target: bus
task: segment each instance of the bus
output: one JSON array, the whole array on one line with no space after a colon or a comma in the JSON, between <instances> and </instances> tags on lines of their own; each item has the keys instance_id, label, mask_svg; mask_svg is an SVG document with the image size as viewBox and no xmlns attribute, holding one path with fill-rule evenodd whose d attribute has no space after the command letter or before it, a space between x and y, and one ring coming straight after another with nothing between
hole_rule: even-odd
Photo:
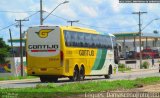
<instances>
[{"instance_id":1,"label":"bus","mask_svg":"<svg viewBox=\"0 0 160 98\"><path fill-rule=\"evenodd\" d=\"M43 82L55 82L59 79L57 78L68 77L71 81L75 81L84 80L85 76L103 76L106 78L110 78L110 76L113 72L114 65L118 63L118 52L116 46L115 36L111 34L105 33L101 33L91 29L72 26L33 26L35 27L30 27L27 31L26 47L27 69L27 74L33 76L39 76L42 83Z\"/></svg>"}]
</instances>

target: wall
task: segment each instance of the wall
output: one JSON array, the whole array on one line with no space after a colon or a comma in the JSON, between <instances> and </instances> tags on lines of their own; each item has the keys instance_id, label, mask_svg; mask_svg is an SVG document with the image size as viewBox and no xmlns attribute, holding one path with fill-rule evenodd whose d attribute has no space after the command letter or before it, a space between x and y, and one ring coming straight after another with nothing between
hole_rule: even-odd
<instances>
[{"instance_id":1,"label":"wall","mask_svg":"<svg viewBox=\"0 0 160 98\"><path fill-rule=\"evenodd\" d=\"M20 76L21 74L20 58L21 57L16 57L12 58L14 57L8 57L10 58L6 58L7 63L5 64L0 64L0 78L12 77L13 75L13 77L16 76ZM23 57L24 72L24 75L26 75L26 57Z\"/></svg>"}]
</instances>

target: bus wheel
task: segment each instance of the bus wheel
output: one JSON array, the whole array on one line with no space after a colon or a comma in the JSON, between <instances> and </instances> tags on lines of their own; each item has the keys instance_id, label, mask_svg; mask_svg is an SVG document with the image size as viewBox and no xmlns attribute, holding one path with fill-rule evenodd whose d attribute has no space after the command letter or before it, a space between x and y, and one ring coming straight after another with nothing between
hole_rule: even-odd
<instances>
[{"instance_id":1,"label":"bus wheel","mask_svg":"<svg viewBox=\"0 0 160 98\"><path fill-rule=\"evenodd\" d=\"M109 67L108 74L104 76L106 80L107 79L110 79L111 78L112 70L112 66L110 65Z\"/></svg>"},{"instance_id":2,"label":"bus wheel","mask_svg":"<svg viewBox=\"0 0 160 98\"><path fill-rule=\"evenodd\" d=\"M49 77L49 82L57 82L58 81L58 77L51 77L50 79Z\"/></svg>"},{"instance_id":3,"label":"bus wheel","mask_svg":"<svg viewBox=\"0 0 160 98\"><path fill-rule=\"evenodd\" d=\"M42 76L40 76L40 81L43 83L47 82L47 81L46 77Z\"/></svg>"},{"instance_id":4,"label":"bus wheel","mask_svg":"<svg viewBox=\"0 0 160 98\"><path fill-rule=\"evenodd\" d=\"M74 69L73 76L68 78L71 80L69 81L78 81L79 79L79 71L78 67L75 67Z\"/></svg>"},{"instance_id":5,"label":"bus wheel","mask_svg":"<svg viewBox=\"0 0 160 98\"><path fill-rule=\"evenodd\" d=\"M83 66L81 66L79 75L81 76L79 76L80 80L82 80L83 81L85 77L85 70Z\"/></svg>"},{"instance_id":6,"label":"bus wheel","mask_svg":"<svg viewBox=\"0 0 160 98\"><path fill-rule=\"evenodd\" d=\"M109 74L107 75L105 75L105 79L110 79L111 75Z\"/></svg>"}]
</instances>

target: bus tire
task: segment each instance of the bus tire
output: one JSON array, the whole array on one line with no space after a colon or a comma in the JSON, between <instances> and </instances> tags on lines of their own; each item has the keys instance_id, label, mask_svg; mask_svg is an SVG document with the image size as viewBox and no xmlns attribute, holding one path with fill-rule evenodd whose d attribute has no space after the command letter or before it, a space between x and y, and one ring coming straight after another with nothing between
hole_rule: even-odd
<instances>
[{"instance_id":1,"label":"bus tire","mask_svg":"<svg viewBox=\"0 0 160 98\"><path fill-rule=\"evenodd\" d=\"M40 76L40 81L43 83L47 82L47 78L43 76Z\"/></svg>"},{"instance_id":2,"label":"bus tire","mask_svg":"<svg viewBox=\"0 0 160 98\"><path fill-rule=\"evenodd\" d=\"M57 82L58 81L58 77L53 77L49 79L49 82Z\"/></svg>"},{"instance_id":3,"label":"bus tire","mask_svg":"<svg viewBox=\"0 0 160 98\"><path fill-rule=\"evenodd\" d=\"M110 79L111 78L112 70L112 66L110 65L109 67L108 74L104 76L106 80L107 79Z\"/></svg>"},{"instance_id":4,"label":"bus tire","mask_svg":"<svg viewBox=\"0 0 160 98\"><path fill-rule=\"evenodd\" d=\"M107 75L105 75L105 79L110 79L111 75L109 74Z\"/></svg>"},{"instance_id":5,"label":"bus tire","mask_svg":"<svg viewBox=\"0 0 160 98\"><path fill-rule=\"evenodd\" d=\"M47 82L57 82L58 81L58 77L52 76L47 76Z\"/></svg>"},{"instance_id":6,"label":"bus tire","mask_svg":"<svg viewBox=\"0 0 160 98\"><path fill-rule=\"evenodd\" d=\"M79 77L81 81L83 81L85 77L85 69L83 65L82 65L80 69Z\"/></svg>"},{"instance_id":7,"label":"bus tire","mask_svg":"<svg viewBox=\"0 0 160 98\"><path fill-rule=\"evenodd\" d=\"M79 71L78 66L75 66L73 74L73 76L69 77L70 81L78 81L79 79Z\"/></svg>"}]
</instances>

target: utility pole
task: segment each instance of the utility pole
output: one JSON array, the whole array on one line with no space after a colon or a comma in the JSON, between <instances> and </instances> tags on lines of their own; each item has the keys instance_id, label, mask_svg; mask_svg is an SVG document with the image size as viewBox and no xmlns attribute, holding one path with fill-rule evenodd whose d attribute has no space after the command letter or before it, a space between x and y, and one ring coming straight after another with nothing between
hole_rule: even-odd
<instances>
[{"instance_id":1,"label":"utility pole","mask_svg":"<svg viewBox=\"0 0 160 98\"><path fill-rule=\"evenodd\" d=\"M42 0L40 0L40 25L43 25L43 11L42 4Z\"/></svg>"},{"instance_id":2,"label":"utility pole","mask_svg":"<svg viewBox=\"0 0 160 98\"><path fill-rule=\"evenodd\" d=\"M23 53L22 40L22 21L30 21L28 20L14 20L19 22L20 32L20 57L21 71L21 75L23 78Z\"/></svg>"},{"instance_id":3,"label":"utility pole","mask_svg":"<svg viewBox=\"0 0 160 98\"><path fill-rule=\"evenodd\" d=\"M40 0L40 24L43 25L43 21L51 15L49 14L53 14L51 13L56 10L60 5L65 4L70 2L65 0L64 2L58 4L47 16L43 18L43 8L42 7L43 3L42 5L42 0Z\"/></svg>"},{"instance_id":4,"label":"utility pole","mask_svg":"<svg viewBox=\"0 0 160 98\"><path fill-rule=\"evenodd\" d=\"M72 26L74 22L79 22L79 20L75 20L73 21L68 21L66 22L71 23L71 27Z\"/></svg>"},{"instance_id":5,"label":"utility pole","mask_svg":"<svg viewBox=\"0 0 160 98\"><path fill-rule=\"evenodd\" d=\"M14 57L13 44L12 38L11 29L9 29L10 38L11 44L12 57Z\"/></svg>"},{"instance_id":6,"label":"utility pole","mask_svg":"<svg viewBox=\"0 0 160 98\"><path fill-rule=\"evenodd\" d=\"M142 27L141 20L141 14L144 14L148 12L142 12L138 11L140 12L134 12L131 14L138 14L139 16L139 25L138 23L139 27L139 43L140 55L140 67L142 64L142 59L141 46L141 30L142 32L141 25Z\"/></svg>"}]
</instances>

